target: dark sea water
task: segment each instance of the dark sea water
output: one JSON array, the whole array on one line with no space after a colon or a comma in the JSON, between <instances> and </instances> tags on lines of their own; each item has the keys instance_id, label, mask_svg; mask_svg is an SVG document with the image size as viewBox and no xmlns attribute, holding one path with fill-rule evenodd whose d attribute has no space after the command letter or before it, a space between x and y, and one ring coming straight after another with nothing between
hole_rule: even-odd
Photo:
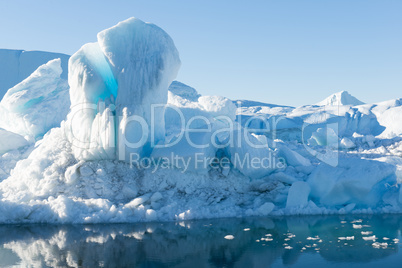
<instances>
[{"instance_id":1,"label":"dark sea water","mask_svg":"<svg viewBox=\"0 0 402 268\"><path fill-rule=\"evenodd\" d=\"M326 216L236 219L223 219L162 223L87 225L0 225L0 267L183 267L357 267L402 267L401 239L402 215L392 215L370 216L353 215L349 216Z\"/></svg>"}]
</instances>

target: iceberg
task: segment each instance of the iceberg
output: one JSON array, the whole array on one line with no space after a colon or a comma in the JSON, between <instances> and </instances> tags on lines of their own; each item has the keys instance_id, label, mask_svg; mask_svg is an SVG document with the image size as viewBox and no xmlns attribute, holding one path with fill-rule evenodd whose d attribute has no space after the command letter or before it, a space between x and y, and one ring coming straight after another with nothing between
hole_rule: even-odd
<instances>
[{"instance_id":1,"label":"iceberg","mask_svg":"<svg viewBox=\"0 0 402 268\"><path fill-rule=\"evenodd\" d=\"M131 153L136 153L141 156L149 156L154 145L164 138L165 134L164 117L164 107L167 103L168 87L176 76L180 65L178 52L171 38L161 29L155 25L132 18L99 33L97 43L87 44L71 57L69 65L69 76L71 103L71 112L67 120L68 130L68 136L74 145L74 154L81 159L117 159L129 161Z\"/></svg>"},{"instance_id":2,"label":"iceberg","mask_svg":"<svg viewBox=\"0 0 402 268\"><path fill-rule=\"evenodd\" d=\"M41 66L25 80L8 90L0 104L0 223L87 223L157 221L171 221L223 217L274 216L301 214L391 213L400 213L402 209L402 130L399 123L401 103L400 99L374 104L364 104L345 93L336 94L323 104L294 107L244 100L234 101L221 96L204 96L191 87L174 80L180 67L179 54L170 36L157 26L132 18L99 33L96 42L85 44L69 59L68 86L63 77L62 61L55 59ZM326 161L332 157L337 159L333 162Z\"/></svg>"},{"instance_id":3,"label":"iceberg","mask_svg":"<svg viewBox=\"0 0 402 268\"><path fill-rule=\"evenodd\" d=\"M61 66L62 70L61 78L67 81L68 65L69 55L64 54L60 53L56 53L41 51L30 51L20 50L4 49L0 49L0 98L3 97L7 90L21 82L27 78L33 72L42 65L54 59L61 59Z\"/></svg>"},{"instance_id":4,"label":"iceberg","mask_svg":"<svg viewBox=\"0 0 402 268\"><path fill-rule=\"evenodd\" d=\"M237 115L237 121L244 127L255 129L255 133L263 133L272 138L278 138L284 141L289 141L296 140L299 142L305 142L312 137L313 133L332 125L336 125L337 130L336 133L341 140L343 137L351 138L355 132L361 135L372 135L381 138L395 138L402 134L399 124L396 123L399 119L401 103L400 99L372 104L365 104L358 102L344 102L340 105L335 105L326 102L319 105L307 105L295 108L283 106L268 106L264 104L247 101L242 102L252 106L240 106Z\"/></svg>"},{"instance_id":5,"label":"iceberg","mask_svg":"<svg viewBox=\"0 0 402 268\"><path fill-rule=\"evenodd\" d=\"M43 65L42 65L23 81L7 91L0 103L0 127L24 137L28 140L32 142L40 138L52 128L59 126L61 121L64 120L69 110L68 86L67 81L61 78L62 71L60 59L54 59Z\"/></svg>"},{"instance_id":6,"label":"iceberg","mask_svg":"<svg viewBox=\"0 0 402 268\"><path fill-rule=\"evenodd\" d=\"M323 106L337 106L342 105L340 106L346 105L355 106L365 104L365 103L359 100L350 94L346 91L341 91L330 96L324 100L316 104L316 105Z\"/></svg>"}]
</instances>

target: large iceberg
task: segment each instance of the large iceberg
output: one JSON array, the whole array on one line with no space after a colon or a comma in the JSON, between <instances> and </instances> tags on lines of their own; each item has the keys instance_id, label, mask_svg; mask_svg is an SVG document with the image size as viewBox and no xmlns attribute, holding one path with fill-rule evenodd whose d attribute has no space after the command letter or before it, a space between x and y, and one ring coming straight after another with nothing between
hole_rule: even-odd
<instances>
[{"instance_id":1,"label":"large iceberg","mask_svg":"<svg viewBox=\"0 0 402 268\"><path fill-rule=\"evenodd\" d=\"M69 59L68 87L63 81L59 60L51 61L41 67L22 83L10 89L1 102L0 139L0 223L24 222L79 223L157 221L226 217L240 217L273 215L353 213L393 213L402 211L402 132L400 118L401 100L372 104L362 104L345 93L337 94L321 105L308 105L297 108L243 100L234 102L222 96L202 96L195 89L174 80L180 65L179 55L170 37L157 26L132 18L98 34L97 42L86 44Z\"/></svg>"}]
</instances>

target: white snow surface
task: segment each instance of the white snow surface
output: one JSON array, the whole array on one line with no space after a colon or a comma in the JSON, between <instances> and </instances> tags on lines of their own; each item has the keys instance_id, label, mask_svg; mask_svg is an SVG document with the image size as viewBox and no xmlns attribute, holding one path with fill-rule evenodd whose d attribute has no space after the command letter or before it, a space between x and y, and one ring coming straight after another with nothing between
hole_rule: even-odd
<instances>
[{"instance_id":1,"label":"white snow surface","mask_svg":"<svg viewBox=\"0 0 402 268\"><path fill-rule=\"evenodd\" d=\"M23 137L22 136L17 134L0 128L0 138L1 136L0 143L0 153L3 154L9 151L23 147L28 145L29 144L27 140Z\"/></svg>"},{"instance_id":2,"label":"white snow surface","mask_svg":"<svg viewBox=\"0 0 402 268\"><path fill-rule=\"evenodd\" d=\"M178 53L170 37L157 26L132 18L98 34L98 42L86 44L69 59L69 92L61 77L60 60L53 60L42 66L24 81L8 91L1 102L0 137L0 223L42 222L55 223L90 223L113 222L165 221L223 217L241 217L274 215L368 213L402 213L402 132L400 119L401 99L373 104L363 104L346 93L336 94L323 104L295 107L267 104L245 100L233 102L222 96L202 96L195 89L176 81L172 83L180 65ZM134 116L141 116L147 124L152 121L150 109L153 104L161 105L155 114L157 120L154 146L146 138L144 145L133 150L118 145L124 133L132 143L139 137L139 125L120 125ZM238 166L236 157L265 160L274 164L266 167ZM195 168L194 155L211 159L228 159L221 167L214 162ZM139 162L131 163L127 159L128 152L138 152ZM185 162L170 162L162 167L160 163L176 156ZM64 117L70 104L69 97L72 103L66 121Z\"/></svg>"},{"instance_id":3,"label":"white snow surface","mask_svg":"<svg viewBox=\"0 0 402 268\"><path fill-rule=\"evenodd\" d=\"M318 103L317 104L317 105L324 106L330 106L345 105L349 105L353 106L360 105L364 104L364 103L353 96L346 91L341 91L330 96L324 100Z\"/></svg>"},{"instance_id":4,"label":"white snow surface","mask_svg":"<svg viewBox=\"0 0 402 268\"><path fill-rule=\"evenodd\" d=\"M70 104L68 94L68 86L67 81L61 78L62 71L60 59L54 59L41 66L23 81L7 91L0 103L0 127L24 137L31 142L41 137L52 128L59 126L61 121L64 120L69 110Z\"/></svg>"}]
</instances>

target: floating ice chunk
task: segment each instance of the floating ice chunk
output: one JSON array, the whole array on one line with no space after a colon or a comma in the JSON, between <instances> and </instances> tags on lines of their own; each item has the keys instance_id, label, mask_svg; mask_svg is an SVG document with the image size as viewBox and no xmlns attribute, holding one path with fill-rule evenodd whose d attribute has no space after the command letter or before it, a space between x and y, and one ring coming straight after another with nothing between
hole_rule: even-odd
<instances>
[{"instance_id":1,"label":"floating ice chunk","mask_svg":"<svg viewBox=\"0 0 402 268\"><path fill-rule=\"evenodd\" d=\"M263 237L259 240L269 242L274 240L271 238L267 238Z\"/></svg>"},{"instance_id":2,"label":"floating ice chunk","mask_svg":"<svg viewBox=\"0 0 402 268\"><path fill-rule=\"evenodd\" d=\"M368 241L375 241L377 239L375 235L367 237L363 237L362 236L363 240Z\"/></svg>"},{"instance_id":3,"label":"floating ice chunk","mask_svg":"<svg viewBox=\"0 0 402 268\"><path fill-rule=\"evenodd\" d=\"M297 207L302 208L308 205L308 199L310 192L310 187L306 182L300 181L298 181L293 183L289 190L286 204L286 208L290 208Z\"/></svg>"},{"instance_id":4,"label":"floating ice chunk","mask_svg":"<svg viewBox=\"0 0 402 268\"><path fill-rule=\"evenodd\" d=\"M374 242L372 245L373 247L379 249L379 248L386 249L388 247L388 243L384 243Z\"/></svg>"},{"instance_id":5,"label":"floating ice chunk","mask_svg":"<svg viewBox=\"0 0 402 268\"><path fill-rule=\"evenodd\" d=\"M233 240L235 237L232 235L226 235L224 238L224 239L229 240Z\"/></svg>"},{"instance_id":6,"label":"floating ice chunk","mask_svg":"<svg viewBox=\"0 0 402 268\"><path fill-rule=\"evenodd\" d=\"M345 237L338 237L339 240L353 240L356 238L353 236L349 236Z\"/></svg>"},{"instance_id":7,"label":"floating ice chunk","mask_svg":"<svg viewBox=\"0 0 402 268\"><path fill-rule=\"evenodd\" d=\"M369 235L373 233L372 231L362 231L361 234L364 235Z\"/></svg>"}]
</instances>

